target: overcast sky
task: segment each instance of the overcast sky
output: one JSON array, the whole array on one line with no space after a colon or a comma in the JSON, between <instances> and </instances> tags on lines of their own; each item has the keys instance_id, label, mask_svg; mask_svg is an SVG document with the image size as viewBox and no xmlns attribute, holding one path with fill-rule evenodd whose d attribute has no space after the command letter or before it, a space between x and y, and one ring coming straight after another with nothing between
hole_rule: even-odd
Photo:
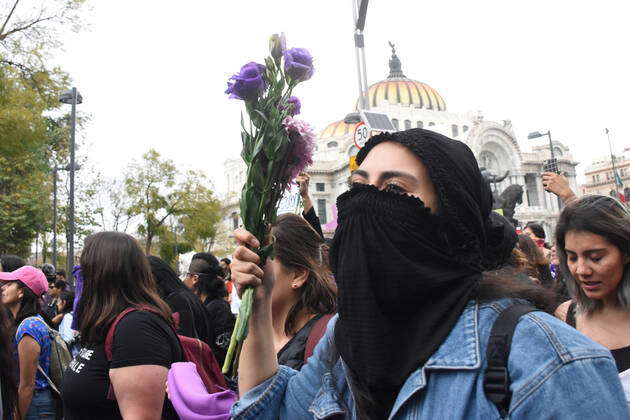
<instances>
[{"instance_id":1,"label":"overcast sky","mask_svg":"<svg viewBox=\"0 0 630 420\"><path fill-rule=\"evenodd\" d=\"M319 130L350 112L358 94L353 42L351 0L288 1L130 0L91 1L90 31L66 36L65 51L56 54L55 61L69 73L85 99L80 108L93 117L86 131L88 160L107 176L116 176L130 161L153 147L184 169L193 168L205 171L221 193L224 188L223 161L240 153L239 123L241 104L224 96L227 78L248 61L263 61L271 33L285 32L289 47L305 47L315 56L316 74L294 92L302 99L303 117ZM628 115L630 64L628 45L630 37L625 1L535 0L527 1L372 0L369 5L365 34L369 84L388 76L389 40L395 42L405 75L433 86L442 95L450 111L482 110L487 120L511 119L522 149L532 144L526 137L529 131L551 129L554 137L570 146L581 170L594 156L609 153L604 128L609 127L617 150L630 146Z\"/></svg>"}]
</instances>

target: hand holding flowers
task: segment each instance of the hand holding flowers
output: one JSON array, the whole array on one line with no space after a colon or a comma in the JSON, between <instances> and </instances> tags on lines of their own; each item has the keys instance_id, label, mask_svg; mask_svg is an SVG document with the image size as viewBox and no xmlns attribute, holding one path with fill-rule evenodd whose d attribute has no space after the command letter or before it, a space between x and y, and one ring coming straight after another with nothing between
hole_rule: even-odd
<instances>
[{"instance_id":1,"label":"hand holding flowers","mask_svg":"<svg viewBox=\"0 0 630 420\"><path fill-rule=\"evenodd\" d=\"M263 266L273 247L267 238L269 226L275 222L278 205L283 194L293 180L304 168L312 163L315 135L309 124L294 118L301 110L300 100L291 94L296 85L311 78L314 72L313 59L307 50L300 48L286 49L286 40L282 34L272 36L270 40L270 56L265 59L265 65L253 62L248 63L229 79L226 93L231 98L243 100L247 111L248 121L241 117L241 136L243 147L241 155L247 166L246 180L241 195L240 207L244 228L256 236L263 244L256 251ZM223 369L226 374L230 369L236 348L246 338L248 321L253 299L253 289L249 288L243 292L241 305Z\"/></svg>"}]
</instances>

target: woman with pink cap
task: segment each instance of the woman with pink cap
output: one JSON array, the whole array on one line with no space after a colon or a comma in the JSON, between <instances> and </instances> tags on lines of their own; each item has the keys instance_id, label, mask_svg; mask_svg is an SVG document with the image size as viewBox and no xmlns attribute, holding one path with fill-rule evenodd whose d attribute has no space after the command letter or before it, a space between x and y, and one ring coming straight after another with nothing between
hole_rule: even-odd
<instances>
[{"instance_id":1,"label":"woman with pink cap","mask_svg":"<svg viewBox=\"0 0 630 420\"><path fill-rule=\"evenodd\" d=\"M12 314L16 328L14 338L17 360L19 368L17 419L55 419L55 408L50 387L42 371L47 375L49 374L51 343L47 326L40 314L41 310L41 298L47 290L48 286L45 275L39 270L31 266L25 266L11 272L0 272L0 280L2 284L2 302Z\"/></svg>"}]
</instances>

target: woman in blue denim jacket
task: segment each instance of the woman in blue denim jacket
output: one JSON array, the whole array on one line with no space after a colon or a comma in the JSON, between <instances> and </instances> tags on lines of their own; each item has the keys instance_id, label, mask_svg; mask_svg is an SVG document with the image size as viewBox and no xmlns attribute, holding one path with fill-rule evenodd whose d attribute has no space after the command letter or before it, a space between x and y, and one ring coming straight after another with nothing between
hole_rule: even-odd
<instances>
[{"instance_id":1,"label":"woman in blue denim jacket","mask_svg":"<svg viewBox=\"0 0 630 420\"><path fill-rule=\"evenodd\" d=\"M519 285L509 275L483 273L505 263L515 243L515 232L492 216L492 195L479 170L473 154L466 145L427 130L415 129L396 133L386 133L373 137L356 157L360 168L352 173L352 188L338 198L338 226L330 256L339 289L338 316L333 319L311 358L300 372L278 365L273 348L270 293L274 280L270 270L258 268L258 256L243 245L236 249L231 274L239 288L249 285L256 287L248 337L241 351L239 373L240 400L231 410L235 419L292 419L315 418L405 419L498 418L502 416L483 391L488 336L499 311L514 302L500 297L524 296L549 310L544 292ZM520 319L514 334L508 363L511 397L507 418L630 418L610 352L544 312L531 312ZM240 244L256 247L261 244L246 231L235 232Z\"/></svg>"}]
</instances>

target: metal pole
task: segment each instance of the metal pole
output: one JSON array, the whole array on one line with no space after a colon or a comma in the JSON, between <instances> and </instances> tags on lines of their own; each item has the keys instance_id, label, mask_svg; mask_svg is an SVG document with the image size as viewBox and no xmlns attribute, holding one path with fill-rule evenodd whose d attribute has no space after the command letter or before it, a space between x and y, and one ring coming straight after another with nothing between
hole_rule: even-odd
<instances>
[{"instance_id":1,"label":"metal pole","mask_svg":"<svg viewBox=\"0 0 630 420\"><path fill-rule=\"evenodd\" d=\"M75 196L75 142L76 120L77 88L73 86L72 91L71 129L70 148L70 186L69 209L69 218L68 247L67 272L71 274L74 264L74 244L75 222Z\"/></svg>"},{"instance_id":2,"label":"metal pole","mask_svg":"<svg viewBox=\"0 0 630 420\"><path fill-rule=\"evenodd\" d=\"M358 83L359 87L360 99L360 109L365 109L366 105L365 101L361 70L361 60L357 37L359 34L355 26L358 18L357 4L356 1L358 0L351 0L353 8L353 20L352 24L354 36L355 46L355 51L357 66Z\"/></svg>"},{"instance_id":3,"label":"metal pole","mask_svg":"<svg viewBox=\"0 0 630 420\"><path fill-rule=\"evenodd\" d=\"M617 180L617 174L615 162L615 158L613 153L612 146L608 129L606 129L606 133L609 145L611 160L613 172L613 181L615 188L616 195L616 199L619 199L620 194L618 189Z\"/></svg>"},{"instance_id":4,"label":"metal pole","mask_svg":"<svg viewBox=\"0 0 630 420\"><path fill-rule=\"evenodd\" d=\"M547 135L549 139L550 150L551 160L552 163L555 162L555 155L553 147L552 139L550 130L548 130ZM562 202L559 196L556 196L557 199L558 211L561 211L562 207ZM556 162L557 173L560 174L558 162Z\"/></svg>"},{"instance_id":5,"label":"metal pole","mask_svg":"<svg viewBox=\"0 0 630 420\"><path fill-rule=\"evenodd\" d=\"M362 64L363 74L363 89L362 96L364 96L365 109L368 110L370 109L368 90L367 74L366 65L365 50L364 43L361 49Z\"/></svg>"},{"instance_id":6,"label":"metal pole","mask_svg":"<svg viewBox=\"0 0 630 420\"><path fill-rule=\"evenodd\" d=\"M52 225L53 235L52 260L52 264L57 268L57 169L56 166L53 170L54 179L53 177L53 221Z\"/></svg>"}]
</instances>

